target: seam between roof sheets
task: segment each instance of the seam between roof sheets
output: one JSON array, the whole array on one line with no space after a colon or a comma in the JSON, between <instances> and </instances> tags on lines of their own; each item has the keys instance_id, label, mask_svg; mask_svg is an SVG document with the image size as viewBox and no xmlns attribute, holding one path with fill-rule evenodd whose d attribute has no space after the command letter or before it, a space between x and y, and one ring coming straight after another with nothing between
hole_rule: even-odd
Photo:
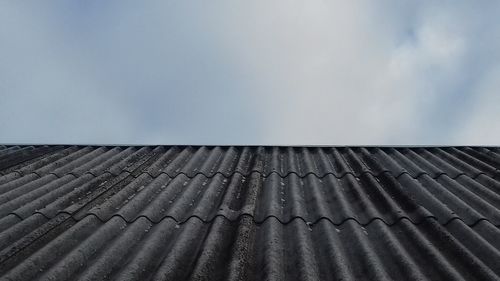
<instances>
[{"instance_id":1,"label":"seam between roof sheets","mask_svg":"<svg viewBox=\"0 0 500 281\"><path fill-rule=\"evenodd\" d=\"M398 178L404 174L408 174L412 178L417 179L423 175L427 175L432 178L436 179L443 175L446 175L452 179L455 179L463 175L469 176L474 179L481 175L485 175L491 178L496 178L497 174L500 170L496 169L492 174L483 172L473 175L469 175L466 173L460 173L452 177L452 176L445 172L441 172L436 175L432 176L427 172L423 172L419 173L415 176L407 171L403 171L395 176L391 171L386 170L376 173L369 171L363 171L359 173L349 171L338 174L330 172L320 175L314 172L308 172L301 175L297 172L291 170L284 175L277 171L265 172L254 170L249 171L245 173L238 171L233 171L228 175L222 172L215 172L210 175L203 172L196 172L194 175L186 172L178 172L171 175L167 172L163 171L159 172L156 176L147 171L140 171L140 173L145 173L154 178L162 174L165 174L170 177L175 177L179 175L184 175L189 178L193 178L200 175L210 178L217 176L219 174L227 178L231 177L237 174L244 176L248 176L255 172L267 177L275 173L281 177L287 177L292 174L302 178L312 175L321 179L329 175L331 175L339 179L344 177L349 174L355 177L358 177L367 174L377 177L385 173L388 173L392 175L396 178ZM53 172L49 172L46 174L52 174L59 178L71 173L74 177L78 177L73 170L61 176L60 176ZM124 169L119 173L128 172L135 178L134 172L139 171L140 166L132 171ZM36 170L25 174L17 170L12 171L24 176L30 173L34 173L38 176L41 177ZM144 164L155 157L155 152L146 159ZM111 172L107 169L100 174L109 173L114 176L119 176L116 174ZM89 173L95 177L98 177L90 171L85 172L80 174L80 176ZM341 156L346 164L354 171L342 154ZM63 147L50 152L63 150L65 148ZM368 166L364 161L361 162Z\"/></svg>"},{"instance_id":2,"label":"seam between roof sheets","mask_svg":"<svg viewBox=\"0 0 500 281\"><path fill-rule=\"evenodd\" d=\"M313 172L309 172L302 175L296 172L289 172L284 175L276 171L268 172L267 173L253 170L249 172L244 173L237 171L232 172L228 175L222 172L216 172L210 175L202 172L198 172L193 175L188 173L182 172L175 173L171 175L166 172L160 172L155 175L147 171L142 171L134 176L134 172L124 171L130 174L135 178L142 174L147 174L152 178L156 178L161 175L166 175L171 178L174 178L182 175L188 178L192 179L200 175L201 175L207 178L213 178L219 175L223 176L225 178L230 178L235 175L239 175L247 177L253 174L258 174L265 177L268 177L275 174L282 178L285 178L294 175L302 179L311 176L322 179L328 176L333 176L338 179L341 179L348 175L355 177L359 177L368 174L375 177L379 177L384 174L389 174L397 179L405 174L416 180L422 176L426 175L434 179L438 179L440 177L445 175L454 180L462 176L467 176L474 180L481 175L485 175L491 178L495 178L495 175L490 175L486 173L482 172L472 176L465 173L460 173L453 177L445 172L439 173L433 176L426 172L419 173L415 176L406 171L395 175L390 171L385 171L378 173L374 173L369 171L365 171L360 173L346 172L338 175L331 172L320 175ZM115 174L105 170L103 173L108 173L114 176L118 176L120 174Z\"/></svg>"},{"instance_id":3,"label":"seam between roof sheets","mask_svg":"<svg viewBox=\"0 0 500 281\"><path fill-rule=\"evenodd\" d=\"M395 175L390 171L385 171L377 173L366 171L359 173L349 172L345 172L341 174L336 174L331 172L320 175L313 172L309 172L302 175L296 172L289 172L285 174L276 171L268 172L263 172L254 170L249 172L244 173L239 171L232 171L229 175L223 172L217 172L210 174L199 172L193 174L182 172L171 174L164 172L155 173L153 174L147 171L141 171L138 173L124 170L120 173L128 173L135 178L139 177L142 174L147 174L152 178L156 178L161 175L166 175L171 178L174 178L178 176L184 176L191 179L201 175L207 178L213 178L219 175L225 178L230 178L236 175L246 176L247 177L253 174L259 174L264 177L268 177L274 174L282 178L285 178L294 175L302 179L311 176L321 179L329 176L333 176L338 179L341 179L348 175L355 177L359 177L368 174L375 177L379 177L384 174L388 174L397 179L405 174L414 179L417 179L425 175L433 179L437 179L445 175L454 180L462 176L466 176L474 180L478 177L482 175L495 179L497 175L493 175L483 172L473 175L469 175L465 173L460 173L454 176L452 176L445 172L438 173L433 176L427 172L418 173L417 176L405 171ZM69 175L73 176L76 178L80 177L86 174L89 174L96 178L104 174L109 174L115 177L120 175L107 170L97 174L89 171L79 174L72 171L61 175L51 172L41 175L36 170L25 174L14 170L12 173L18 173L23 177L33 173L40 178L47 175L53 175L59 178Z\"/></svg>"},{"instance_id":4,"label":"seam between roof sheets","mask_svg":"<svg viewBox=\"0 0 500 281\"><path fill-rule=\"evenodd\" d=\"M364 171L359 173L351 172L346 172L339 174L337 174L330 172L320 175L314 172L308 172L301 175L297 172L292 171L285 174L275 171L268 172L264 172L254 170L245 173L237 171L232 172L228 175L222 172L216 172L210 175L202 172L198 172L193 175L185 172L181 172L175 173L171 175L166 172L159 172L156 176L147 171L141 171L140 175L141 174L147 174L153 178L155 178L162 174L164 174L172 178L177 177L175 176L183 175L189 178L193 178L199 175L202 175L207 178L212 178L218 175L221 175L226 178L229 178L237 174L243 176L249 176L255 173L259 174L265 177L275 174L283 178L287 177L293 174L300 178L305 178L312 175L318 178L322 179L328 176L333 176L340 179L348 175L350 175L354 177L358 177L367 174L369 174L375 177L378 177L386 173L391 175L396 178L398 178L403 175L406 174L413 178L413 179L417 179L422 176L426 175L434 179L436 179L444 175L448 176L452 179L456 179L461 176L467 176L473 179L475 179L481 175L485 175L491 178L495 178L496 175L491 175L484 172L479 173L474 175L469 175L465 173L460 173L454 176L449 175L445 172L437 173L437 175L432 176L427 172L423 172L419 173L415 176L406 171L400 173L395 175L390 171L383 171L378 173L374 173L370 171ZM112 175L117 176L116 175L110 172ZM129 172L135 177L132 172Z\"/></svg>"},{"instance_id":5,"label":"seam between roof sheets","mask_svg":"<svg viewBox=\"0 0 500 281\"><path fill-rule=\"evenodd\" d=\"M309 222L300 217L295 217L285 224L275 217L267 217L262 223L256 223L253 216L249 215L242 215L237 218L237 220L231 220L224 216L220 215L215 217L210 221L206 221L196 216L191 216L189 217L181 223L178 222L172 218L166 217L159 221L158 224L165 219L173 219L178 225L182 225L182 223L186 223L192 219L196 219L206 224L211 223L217 218L220 217L230 222L239 222L246 217L251 218L255 225L261 226L267 220L273 218L283 225L286 225L296 220L300 220L310 228L323 221L325 221L335 226L340 226L344 223L351 221L357 224L361 227L365 227L374 222L379 221L389 227L391 227L405 220L414 225L417 226L426 222L427 221L435 221L439 224L436 218L432 216L425 217L417 223L414 223L411 219L404 217L399 218L391 224L387 224L382 218L372 218L369 222L362 224L354 218L349 218L345 219L339 224L333 223L330 219L322 217L313 222ZM108 221L102 221L96 214L87 214L79 219L74 218L73 216L67 213L59 213L53 218L49 218L42 213L37 212L33 214L38 214L49 220L56 219L59 215L63 216L66 215L66 218L62 217L64 219L42 235L37 237L28 244L12 253L2 263L11 258L19 252L28 247L44 236L58 226L69 220L73 220L76 223L88 217L94 217L104 224ZM461 218L452 218L445 223L439 225L444 226L456 220L462 221L466 225L472 228L482 221L486 221L495 226L495 227L499 227L498 225L494 225L487 219L483 218L478 220L472 224L468 225ZM118 218L127 224L130 224L122 216L112 216L109 220L114 217ZM139 216L134 221L144 218L154 225L147 217Z\"/></svg>"},{"instance_id":6,"label":"seam between roof sheets","mask_svg":"<svg viewBox=\"0 0 500 281\"><path fill-rule=\"evenodd\" d=\"M459 220L469 227L473 227L483 220L495 226L500 227L486 218L481 218L470 224L466 223L461 217L453 217L442 223L434 216L425 216L415 222L410 218L406 216L399 217L392 222L386 222L383 218L377 217L372 218L364 223L360 222L358 219L351 217L345 218L337 223L328 218L323 216L318 218L313 221L309 221L300 216L294 216L284 222L276 216L272 215L267 216L262 220L256 220L254 215L244 213L239 215L234 218L230 218L221 214L214 215L211 219L204 219L196 215L189 216L183 220L178 220L172 216L165 216L156 221L149 218L148 216L142 215L136 216L133 220L128 220L119 214L114 214L107 219L103 219L98 215L94 213L87 213L78 217L74 214L63 211L59 212L53 217L48 216L41 212L37 211L32 214L40 214L48 220L54 219L59 215L67 215L76 221L80 221L89 216L93 216L103 223L105 223L113 218L119 218L129 224L133 223L142 218L146 219L152 224L158 224L165 220L170 219L181 225L192 219L197 219L204 223L212 223L218 218L223 218L231 222L238 222L246 217L251 218L254 224L259 225L264 224L267 220L274 219L283 225L287 225L296 220L301 220L306 224L312 226L319 223L321 221L327 221L333 225L340 226L349 221L355 222L361 226L367 226L375 221L379 221L388 226L392 226L398 224L401 220L406 220L415 225L419 225L428 220L433 220L442 226L446 226L455 220Z\"/></svg>"},{"instance_id":7,"label":"seam between roof sheets","mask_svg":"<svg viewBox=\"0 0 500 281\"><path fill-rule=\"evenodd\" d=\"M258 223L262 222L271 217L275 218L282 223L285 224L289 223L289 221L295 219L295 218L299 218L305 221L307 221L302 217L298 216L294 217L287 221L281 221L278 217L271 215L272 216L267 216L263 219L265 220L258 221L252 216L254 215L246 214L241 214L236 217L239 219L243 216L251 216L254 222ZM208 222L212 221L215 217L220 216L224 216L227 220L232 220L224 215L216 215L210 220L205 220L198 216L191 216L186 219L187 220L192 217L197 217L201 220ZM337 225L342 223L346 220L352 219L357 221L360 225L364 224L358 221L354 218L347 218L343 220L339 223L336 223L332 221L328 218L324 217L322 217L323 219L327 219L331 221L332 223ZM178 220L172 216L164 216L160 221L163 219L168 218L172 219L176 221ZM375 217L377 218L372 218L371 220L375 219L379 219L383 221L386 225L391 225L391 223L388 223L383 220L383 218ZM139 216L136 218L143 217L147 219L152 223L158 223L145 216ZM119 175L115 176L115 175L108 171L105 172L100 175L109 174L113 176L118 177ZM397 219L406 218L414 223L414 224L418 224L420 222L413 222L410 218L406 217L401 217ZM18 215L14 212L10 213L14 215L17 217L22 220L24 219ZM36 212L34 213L38 213L42 215L48 219L50 219L50 217L49 217L44 214L40 212ZM58 212L57 214L61 213L65 213L71 216L73 216L72 214L68 212L62 211L63 212ZM71 173L69 173L65 175L70 175L76 178L78 178L75 174ZM133 177L130 172L123 172L123 174L129 174L126 176L131 176ZM402 172L398 177L406 173L407 172ZM89 174L95 177L96 177L93 173L88 173ZM121 217L122 216L118 214L112 215ZM434 216L426 216L426 218L429 217L435 218L437 220ZM95 198L88 202L89 203L95 200ZM149 173L145 172L144 173L149 175L152 177ZM447 175L443 173L438 176L438 177L442 175ZM423 173L418 176L421 176L425 174L426 173ZM116 185L116 184L109 187L111 188ZM98 218L102 221L106 221L105 220ZM53 175L57 177L57 175L50 173ZM458 177L462 175L464 175L463 174L456 176ZM488 220L488 221L494 225L491 221ZM445 225L449 222L445 222L444 225ZM135 219L131 221L131 222L135 221ZM181 224L184 221L180 221ZM371 223L369 222L364 225ZM82 176L86 174L85 172ZM477 223L476 221L473 225ZM215 176L217 173L213 175ZM124 220L126 219L122 217ZM386 172L389 173L390 175L390 172ZM98 217L97 214L96 217ZM346 175L345 173L344 176ZM483 219L478 219L481 220Z\"/></svg>"}]
</instances>

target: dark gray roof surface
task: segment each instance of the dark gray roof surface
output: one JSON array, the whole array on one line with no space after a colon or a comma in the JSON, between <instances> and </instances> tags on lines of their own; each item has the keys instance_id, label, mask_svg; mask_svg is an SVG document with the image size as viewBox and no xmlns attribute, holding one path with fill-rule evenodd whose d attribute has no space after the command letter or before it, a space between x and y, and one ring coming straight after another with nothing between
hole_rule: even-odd
<instances>
[{"instance_id":1,"label":"dark gray roof surface","mask_svg":"<svg viewBox=\"0 0 500 281\"><path fill-rule=\"evenodd\" d=\"M0 275L3 280L390 280L499 280L500 274L500 149L490 147L404 148L263 147L75 146L0 146Z\"/></svg>"}]
</instances>

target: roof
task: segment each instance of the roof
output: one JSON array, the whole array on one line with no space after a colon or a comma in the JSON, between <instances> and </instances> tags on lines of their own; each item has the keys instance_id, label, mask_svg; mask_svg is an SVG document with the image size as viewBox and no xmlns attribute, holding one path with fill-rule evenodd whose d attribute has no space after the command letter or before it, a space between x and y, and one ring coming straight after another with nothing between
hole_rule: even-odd
<instances>
[{"instance_id":1,"label":"roof","mask_svg":"<svg viewBox=\"0 0 500 281\"><path fill-rule=\"evenodd\" d=\"M149 146L0 146L0 275L2 280L339 280L499 280L500 274L500 149L492 147L405 148L401 147L243 147Z\"/></svg>"}]
</instances>

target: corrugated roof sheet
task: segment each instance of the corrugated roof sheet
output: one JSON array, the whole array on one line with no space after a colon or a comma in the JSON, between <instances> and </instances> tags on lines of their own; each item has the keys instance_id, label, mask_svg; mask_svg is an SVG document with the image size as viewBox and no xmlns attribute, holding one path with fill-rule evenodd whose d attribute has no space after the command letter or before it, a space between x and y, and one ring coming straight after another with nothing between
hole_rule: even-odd
<instances>
[{"instance_id":1,"label":"corrugated roof sheet","mask_svg":"<svg viewBox=\"0 0 500 281\"><path fill-rule=\"evenodd\" d=\"M350 280L499 280L500 273L500 149L480 147L413 148L255 147L177 147L7 146L0 146L0 276L7 280Z\"/></svg>"}]
</instances>

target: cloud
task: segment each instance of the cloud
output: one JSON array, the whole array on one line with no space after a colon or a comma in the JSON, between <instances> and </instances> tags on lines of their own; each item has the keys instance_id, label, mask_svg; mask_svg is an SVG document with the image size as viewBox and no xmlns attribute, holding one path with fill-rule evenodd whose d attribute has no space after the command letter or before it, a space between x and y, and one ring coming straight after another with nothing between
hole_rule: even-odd
<instances>
[{"instance_id":1,"label":"cloud","mask_svg":"<svg viewBox=\"0 0 500 281\"><path fill-rule=\"evenodd\" d=\"M461 124L461 128L454 137L454 142L459 143L463 142L476 145L498 145L500 138L500 130L498 130L500 96L498 92L500 88L500 67L497 67L490 71L483 77L481 81L473 91L475 98L469 105L469 110L463 115L466 115Z\"/></svg>"},{"instance_id":2,"label":"cloud","mask_svg":"<svg viewBox=\"0 0 500 281\"><path fill-rule=\"evenodd\" d=\"M218 1L214 3L161 1L142 3L131 1L90 1L71 3L54 1L51 5L4 0L0 5L0 38L4 43L0 47L0 129L3 133L0 142L68 143L235 144L461 144L500 143L500 135L490 129L500 117L496 95L500 48L496 19L500 14L500 4L488 1L473 4L466 1L421 1L413 3L386 1L376 4L369 1L276 1Z\"/></svg>"}]
</instances>

